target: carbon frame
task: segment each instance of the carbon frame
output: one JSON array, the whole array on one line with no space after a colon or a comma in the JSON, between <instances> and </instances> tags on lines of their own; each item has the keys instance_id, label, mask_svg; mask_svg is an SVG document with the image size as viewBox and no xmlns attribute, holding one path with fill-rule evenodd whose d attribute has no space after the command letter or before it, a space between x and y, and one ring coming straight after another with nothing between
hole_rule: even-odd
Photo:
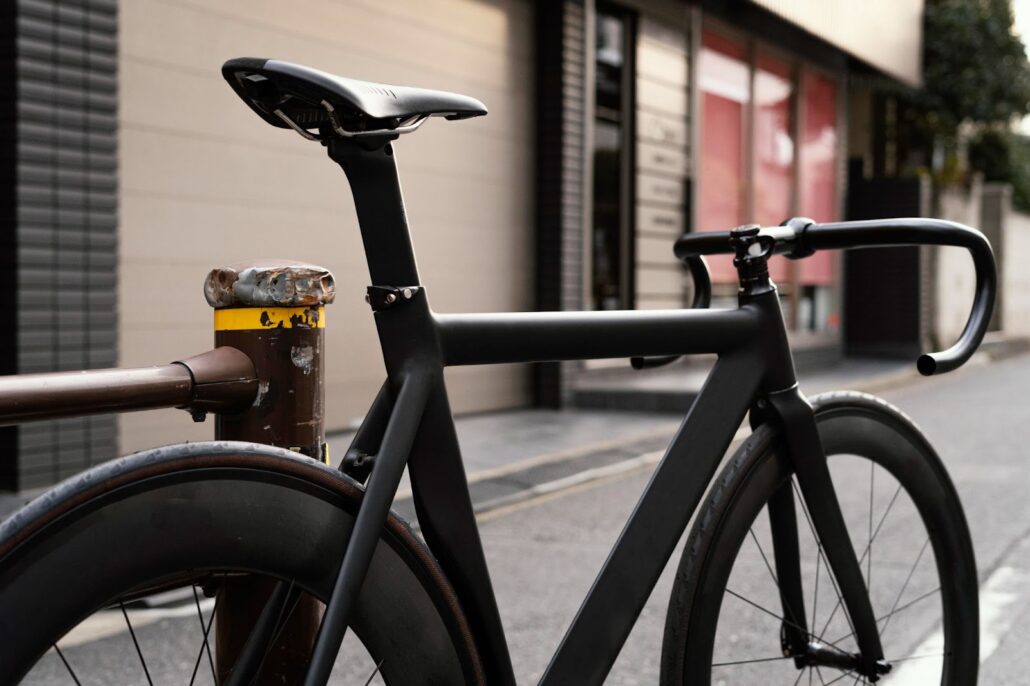
<instances>
[{"instance_id":1,"label":"carbon frame","mask_svg":"<svg viewBox=\"0 0 1030 686\"><path fill-rule=\"evenodd\" d=\"M718 354L716 364L646 488L545 673L541 684L602 684L746 413L752 410L752 421L780 421L802 492L856 632L861 655L856 658L856 671L874 676L882 650L862 576L829 477L812 410L799 391L775 288L743 289L738 309L437 315L432 312L418 276L391 145L329 141L329 156L343 167L351 185L372 281L369 292L388 377L347 453L375 456L374 466L314 651L306 685L325 684L346 628L348 613L357 595L405 466L409 469L418 520L426 542L453 585L468 619L490 684L514 684L513 671L475 519L443 377L445 366L686 354ZM808 644L798 558L793 504L770 503L775 523L774 543L784 616L802 619L784 623L785 646L800 660Z\"/></svg>"}]
</instances>

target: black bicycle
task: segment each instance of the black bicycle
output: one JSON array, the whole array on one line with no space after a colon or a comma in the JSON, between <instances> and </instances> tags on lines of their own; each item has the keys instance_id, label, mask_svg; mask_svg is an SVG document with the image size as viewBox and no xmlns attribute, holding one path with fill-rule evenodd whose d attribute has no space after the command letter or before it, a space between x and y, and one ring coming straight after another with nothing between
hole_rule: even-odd
<instances>
[{"instance_id":1,"label":"black bicycle","mask_svg":"<svg viewBox=\"0 0 1030 686\"><path fill-rule=\"evenodd\" d=\"M670 684L910 683L956 685L975 684L978 666L977 577L972 544L959 498L937 454L910 419L882 400L848 391L806 399L799 389L779 301L766 264L774 253L801 259L819 250L927 244L963 247L971 253L977 272L975 304L960 341L947 350L918 358L924 376L952 371L968 360L980 343L992 312L997 281L991 247L979 231L942 220L906 219L821 224L794 218L781 226L684 235L674 246L695 280L695 308L683 310L436 315L419 280L398 179L393 141L436 116L459 119L487 114L484 105L464 95L351 81L280 60L234 59L222 71L235 92L266 122L322 144L350 180L371 277L368 293L389 377L352 442L343 472L287 450L236 442L181 445L145 452L102 465L55 487L0 527L0 677L8 684L29 675L84 683L89 654L75 655L76 628L97 613L125 613L135 599L180 587L195 589L199 654L186 660L184 682L198 677L207 639L224 578L267 578L270 591L236 664L217 665L222 683L252 683L302 591L326 603L302 683L327 684L349 626L368 658L368 672L339 666L359 684L373 671L390 684L514 684L514 675L471 504L443 379L446 366L628 357L640 368L691 354L718 354L718 361L645 490L542 678L544 684L599 684L604 680L693 514L697 513L676 573L662 647L661 681ZM740 282L738 308L708 309L710 286L702 255L732 253ZM405 466L409 470L422 540L389 510ZM155 670L134 631L124 678L138 681ZM745 417L753 430L716 477L718 467ZM198 588L214 598L203 611ZM112 683L107 663L98 679Z\"/></svg>"}]
</instances>

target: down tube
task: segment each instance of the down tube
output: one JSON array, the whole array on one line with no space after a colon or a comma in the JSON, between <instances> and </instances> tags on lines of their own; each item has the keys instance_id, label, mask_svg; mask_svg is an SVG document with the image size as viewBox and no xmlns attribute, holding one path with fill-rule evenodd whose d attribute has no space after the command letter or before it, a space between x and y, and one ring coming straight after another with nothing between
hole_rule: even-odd
<instances>
[{"instance_id":1,"label":"down tube","mask_svg":"<svg viewBox=\"0 0 1030 686\"><path fill-rule=\"evenodd\" d=\"M751 403L763 370L761 357L753 354L739 354L719 359L648 484L541 681L541 685L602 684L707 487Z\"/></svg>"}]
</instances>

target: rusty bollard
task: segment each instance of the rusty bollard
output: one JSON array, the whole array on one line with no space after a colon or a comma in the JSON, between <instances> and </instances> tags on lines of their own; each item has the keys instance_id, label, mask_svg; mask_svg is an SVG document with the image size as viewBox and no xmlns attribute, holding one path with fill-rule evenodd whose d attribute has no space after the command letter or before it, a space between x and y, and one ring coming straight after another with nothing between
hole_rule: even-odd
<instances>
[{"instance_id":1,"label":"rusty bollard","mask_svg":"<svg viewBox=\"0 0 1030 686\"><path fill-rule=\"evenodd\" d=\"M205 284L205 297L214 310L215 346L230 346L245 352L254 363L259 389L253 405L244 412L216 417L216 439L252 441L286 448L329 463L324 430L324 306L334 299L333 275L322 267L285 261L250 264L212 269ZM243 647L275 584L271 579L240 577L227 579L218 589L218 615L215 628L218 680L223 684ZM293 684L301 681L322 614L322 603L303 593L266 658L255 684Z\"/></svg>"}]
</instances>

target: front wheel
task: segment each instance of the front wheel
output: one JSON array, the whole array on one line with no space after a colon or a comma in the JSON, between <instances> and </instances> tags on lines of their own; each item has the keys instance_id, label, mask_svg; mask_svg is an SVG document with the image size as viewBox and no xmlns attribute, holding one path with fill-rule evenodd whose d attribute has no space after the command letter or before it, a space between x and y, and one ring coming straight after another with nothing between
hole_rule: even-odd
<instances>
[{"instance_id":1,"label":"front wheel","mask_svg":"<svg viewBox=\"0 0 1030 686\"><path fill-rule=\"evenodd\" d=\"M318 462L282 450L247 443L215 442L174 446L146 452L99 466L62 484L13 515L0 530L0 682L36 684L220 683L234 665L217 664L215 637L220 619L221 590L228 583L287 584L326 602L364 492L352 480ZM350 649L346 641L331 684L365 684L373 673L388 684L456 684L484 682L468 625L453 591L427 549L399 519L389 517L351 618Z\"/></svg>"},{"instance_id":2,"label":"front wheel","mask_svg":"<svg viewBox=\"0 0 1030 686\"><path fill-rule=\"evenodd\" d=\"M826 562L777 430L764 424L743 444L724 469L695 521L678 569L668 611L662 659L662 684L856 684L868 682L845 664L858 650L850 622ZM869 591L890 672L877 683L956 686L975 684L978 665L978 611L976 566L967 524L956 492L936 452L908 418L882 400L859 393L831 393L813 399L818 428L844 518ZM790 512L788 529L797 527L804 617L789 617L781 598L770 518L761 516L773 500L778 513ZM789 648L789 633L797 631L808 648L804 655Z\"/></svg>"}]
</instances>

